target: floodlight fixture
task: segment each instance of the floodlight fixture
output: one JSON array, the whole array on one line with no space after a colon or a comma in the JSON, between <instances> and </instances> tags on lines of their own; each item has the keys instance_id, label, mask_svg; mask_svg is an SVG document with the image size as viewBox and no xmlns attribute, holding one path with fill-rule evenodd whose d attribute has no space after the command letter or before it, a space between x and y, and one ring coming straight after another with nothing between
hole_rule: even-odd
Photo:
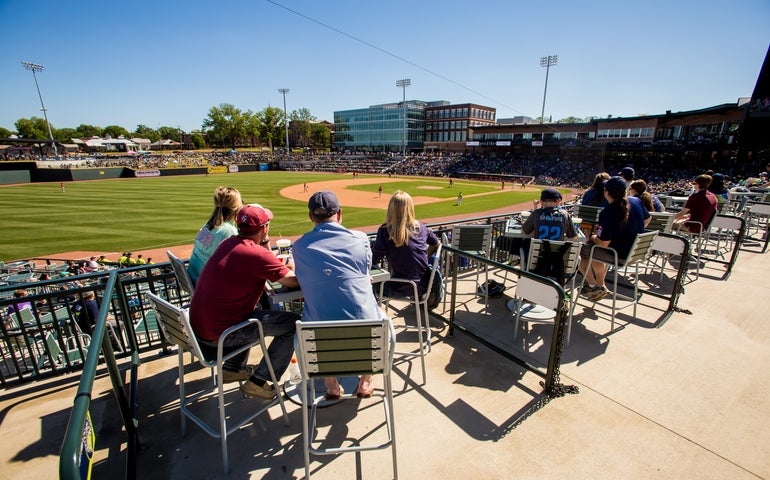
<instances>
[{"instance_id":1,"label":"floodlight fixture","mask_svg":"<svg viewBox=\"0 0 770 480\"><path fill-rule=\"evenodd\" d=\"M555 66L558 61L558 55L549 55L540 58L540 66L546 68L546 73L543 100L540 120L541 125L544 119L544 111L546 99L547 88L549 71L551 66Z\"/></svg>"},{"instance_id":2,"label":"floodlight fixture","mask_svg":"<svg viewBox=\"0 0 770 480\"><path fill-rule=\"evenodd\" d=\"M21 63L25 69L32 71L36 87L39 97L41 105L41 109L44 115L44 118L46 122L50 140L54 152L54 156L58 157L58 153L55 141L52 134L52 130L47 116L47 110L44 104L43 99L36 76L36 72L41 72L45 69L43 65L27 62L22 61Z\"/></svg>"},{"instance_id":3,"label":"floodlight fixture","mask_svg":"<svg viewBox=\"0 0 770 480\"><path fill-rule=\"evenodd\" d=\"M277 91L283 95L283 101L285 121L285 134L286 152L287 158L289 155L289 126L288 128L289 121L286 108L286 93L289 93L290 89L286 88L279 88Z\"/></svg>"},{"instance_id":4,"label":"floodlight fixture","mask_svg":"<svg viewBox=\"0 0 770 480\"><path fill-rule=\"evenodd\" d=\"M402 79L396 81L396 86L403 89L402 114L402 157L405 157L406 147L407 118L407 111L405 97L405 88L411 85L411 79Z\"/></svg>"}]
</instances>

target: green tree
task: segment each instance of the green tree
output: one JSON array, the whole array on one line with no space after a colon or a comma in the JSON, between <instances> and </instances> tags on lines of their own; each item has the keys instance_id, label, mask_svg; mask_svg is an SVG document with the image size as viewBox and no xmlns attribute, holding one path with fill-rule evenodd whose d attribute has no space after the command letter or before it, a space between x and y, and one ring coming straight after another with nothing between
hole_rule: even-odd
<instances>
[{"instance_id":1,"label":"green tree","mask_svg":"<svg viewBox=\"0 0 770 480\"><path fill-rule=\"evenodd\" d=\"M48 127L44 118L32 117L28 119L20 118L15 124L16 129L20 138L44 140L49 138L48 131Z\"/></svg>"},{"instance_id":2,"label":"green tree","mask_svg":"<svg viewBox=\"0 0 770 480\"><path fill-rule=\"evenodd\" d=\"M134 132L135 137L148 139L151 142L155 142L161 139L160 134L154 129L145 125L139 124Z\"/></svg>"},{"instance_id":3,"label":"green tree","mask_svg":"<svg viewBox=\"0 0 770 480\"><path fill-rule=\"evenodd\" d=\"M275 147L281 146L285 144L284 133L284 126L285 116L281 109L273 107L267 107L256 114L258 122L258 135L260 140L268 144L271 150Z\"/></svg>"},{"instance_id":4,"label":"green tree","mask_svg":"<svg viewBox=\"0 0 770 480\"><path fill-rule=\"evenodd\" d=\"M191 137L192 139L193 144L196 149L200 149L204 147L205 147L205 141L202 135L201 134L196 132L197 133L193 133Z\"/></svg>"},{"instance_id":5,"label":"green tree","mask_svg":"<svg viewBox=\"0 0 770 480\"><path fill-rule=\"evenodd\" d=\"M572 116L570 116L557 121L559 122L557 123L564 123L568 124L579 123L583 123L583 120L580 118Z\"/></svg>"},{"instance_id":6,"label":"green tree","mask_svg":"<svg viewBox=\"0 0 770 480\"><path fill-rule=\"evenodd\" d=\"M245 113L233 105L228 103L224 103L217 106L211 107L206 118L202 121L202 128L205 132L209 144L219 146L229 146L234 149L239 142L244 140L248 133L250 112Z\"/></svg>"},{"instance_id":7,"label":"green tree","mask_svg":"<svg viewBox=\"0 0 770 480\"><path fill-rule=\"evenodd\" d=\"M5 128L1 127L0 128L0 138L9 138L13 133L13 132Z\"/></svg>"},{"instance_id":8,"label":"green tree","mask_svg":"<svg viewBox=\"0 0 770 480\"><path fill-rule=\"evenodd\" d=\"M123 127L115 125L111 125L104 128L103 132L104 136L109 135L113 138L117 138L122 135L126 138L130 138L130 133Z\"/></svg>"},{"instance_id":9,"label":"green tree","mask_svg":"<svg viewBox=\"0 0 770 480\"><path fill-rule=\"evenodd\" d=\"M78 133L76 129L70 128L64 128L60 129L56 129L53 133L55 139L60 142L66 143L70 143L73 138L78 138Z\"/></svg>"},{"instance_id":10,"label":"green tree","mask_svg":"<svg viewBox=\"0 0 770 480\"><path fill-rule=\"evenodd\" d=\"M159 127L157 131L162 139L169 139L175 141L180 142L181 140L180 130L178 128L166 126L161 126L163 127Z\"/></svg>"},{"instance_id":11,"label":"green tree","mask_svg":"<svg viewBox=\"0 0 770 480\"><path fill-rule=\"evenodd\" d=\"M312 123L316 121L316 117L313 116L307 108L301 108L301 109L293 111L289 114L290 121L289 125L290 137L290 142L292 145L305 147L309 145L311 142Z\"/></svg>"},{"instance_id":12,"label":"green tree","mask_svg":"<svg viewBox=\"0 0 770 480\"><path fill-rule=\"evenodd\" d=\"M90 138L95 136L97 137L101 137L103 133L103 129L101 127L85 124L80 124L76 129L79 138Z\"/></svg>"},{"instance_id":13,"label":"green tree","mask_svg":"<svg viewBox=\"0 0 770 480\"><path fill-rule=\"evenodd\" d=\"M322 149L329 149L331 145L331 133L329 129L326 124L322 123L313 123L311 126L311 135L312 143L315 148Z\"/></svg>"}]
</instances>

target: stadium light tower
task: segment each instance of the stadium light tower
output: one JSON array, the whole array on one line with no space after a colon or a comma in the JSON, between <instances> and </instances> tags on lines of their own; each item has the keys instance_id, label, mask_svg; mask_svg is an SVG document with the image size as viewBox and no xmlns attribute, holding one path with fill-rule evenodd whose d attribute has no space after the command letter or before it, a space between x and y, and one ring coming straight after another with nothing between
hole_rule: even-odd
<instances>
[{"instance_id":1,"label":"stadium light tower","mask_svg":"<svg viewBox=\"0 0 770 480\"><path fill-rule=\"evenodd\" d=\"M405 157L406 143L407 121L407 112L405 98L405 88L411 85L411 79L402 79L396 81L396 86L403 89L403 100L402 104L403 112L402 135L402 157Z\"/></svg>"},{"instance_id":2,"label":"stadium light tower","mask_svg":"<svg viewBox=\"0 0 770 480\"><path fill-rule=\"evenodd\" d=\"M287 158L289 155L289 131L288 126L289 120L287 115L286 106L286 94L291 90L286 88L281 88L277 90L283 95L283 100L285 120L285 132L286 148L286 152Z\"/></svg>"},{"instance_id":3,"label":"stadium light tower","mask_svg":"<svg viewBox=\"0 0 770 480\"><path fill-rule=\"evenodd\" d=\"M540 121L541 125L543 123L547 89L549 71L551 66L555 66L558 61L558 55L549 55L540 58L540 67L546 67L546 72L544 93Z\"/></svg>"},{"instance_id":4,"label":"stadium light tower","mask_svg":"<svg viewBox=\"0 0 770 480\"><path fill-rule=\"evenodd\" d=\"M58 157L58 153L54 138L53 137L51 127L47 117L47 110L44 105L43 99L36 76L36 72L40 72L44 70L44 66L37 64L29 62L22 62L21 63L25 69L32 71L41 104L41 109L43 112L52 146L54 152L54 156Z\"/></svg>"}]
</instances>

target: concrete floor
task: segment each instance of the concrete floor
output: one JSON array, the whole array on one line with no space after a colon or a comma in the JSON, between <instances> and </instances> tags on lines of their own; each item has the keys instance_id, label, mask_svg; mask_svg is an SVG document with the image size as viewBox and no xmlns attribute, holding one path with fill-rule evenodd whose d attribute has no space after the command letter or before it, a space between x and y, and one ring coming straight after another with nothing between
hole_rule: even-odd
<instances>
[{"instance_id":1,"label":"concrete floor","mask_svg":"<svg viewBox=\"0 0 770 480\"><path fill-rule=\"evenodd\" d=\"M717 479L770 478L770 336L763 304L770 298L770 256L744 250L728 281L720 280L724 267L708 263L699 280L688 284L678 306L692 313L676 312L663 324L657 324L668 302L644 295L636 319L628 308L622 311L611 333L605 307L580 300L576 309L572 340L562 357L561 382L578 387L580 392L549 400L541 396L540 377L459 332L448 338L446 325L433 318L433 347L427 358L427 383L422 386L419 359L398 359L393 377L399 478L405 479L518 478L581 479L614 478ZM164 356L147 353L140 368L139 478L178 479L223 478L219 443L188 422L187 437L181 437L176 384L176 355ZM0 417L2 478L52 478L57 476L59 450L79 376L75 374L2 391ZM292 479L304 477L300 407L288 402L290 427L283 425L278 407L229 437L230 478ZM491 300L488 312L476 296L465 295L457 309L457 321L470 331L495 338L497 344L540 366L546 359L550 326L521 327L517 341L512 341L512 320L504 305L514 289L511 279L505 295ZM91 412L97 434L93 478L123 475L126 443L107 376L101 374L95 385ZM375 398L347 402L322 410L321 431L333 438L382 438L382 411ZM389 450L331 457L312 457L312 476L319 479L393 478ZM229 397L235 411L248 408L260 400L244 399L235 390ZM206 383L208 372L191 366L190 377ZM415 334L399 334L400 348L408 347Z\"/></svg>"}]
</instances>

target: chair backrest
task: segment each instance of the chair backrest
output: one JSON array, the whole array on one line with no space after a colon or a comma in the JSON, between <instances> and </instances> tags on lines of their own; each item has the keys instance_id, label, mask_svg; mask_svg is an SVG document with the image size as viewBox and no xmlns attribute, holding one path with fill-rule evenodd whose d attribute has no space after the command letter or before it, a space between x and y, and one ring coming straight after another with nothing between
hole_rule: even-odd
<instances>
[{"instance_id":1,"label":"chair backrest","mask_svg":"<svg viewBox=\"0 0 770 480\"><path fill-rule=\"evenodd\" d=\"M549 245L550 252L559 252L565 245L569 245L562 255L563 260L563 270L562 274L564 279L568 279L577 272L580 261L580 253L581 245L579 242L561 241L554 241L538 239L531 239L525 269L528 271L534 271L538 265L538 262L545 258L547 254L545 246L546 241Z\"/></svg>"},{"instance_id":2,"label":"chair backrest","mask_svg":"<svg viewBox=\"0 0 770 480\"><path fill-rule=\"evenodd\" d=\"M493 225L457 225L452 228L452 247L471 253L488 255L491 246Z\"/></svg>"},{"instance_id":3,"label":"chair backrest","mask_svg":"<svg viewBox=\"0 0 770 480\"><path fill-rule=\"evenodd\" d=\"M192 351L199 360L205 360L189 322L188 310L176 306L152 293L146 293L147 299L153 308L158 325L162 330L167 341L178 346L181 351Z\"/></svg>"},{"instance_id":4,"label":"chair backrest","mask_svg":"<svg viewBox=\"0 0 770 480\"><path fill-rule=\"evenodd\" d=\"M743 226L743 223L740 217L731 216L715 215L712 219L710 226L713 229L718 229L731 230L739 233Z\"/></svg>"},{"instance_id":5,"label":"chair backrest","mask_svg":"<svg viewBox=\"0 0 770 480\"><path fill-rule=\"evenodd\" d=\"M579 204L573 205L572 215L582 219L583 222L590 223L598 223L599 216L603 208L603 207Z\"/></svg>"},{"instance_id":6,"label":"chair backrest","mask_svg":"<svg viewBox=\"0 0 770 480\"><path fill-rule=\"evenodd\" d=\"M389 374L395 345L395 337L391 320L386 317L382 319L343 320L339 321L296 322L297 334L295 338L295 347L305 378L346 376L348 375L378 373Z\"/></svg>"},{"instance_id":7,"label":"chair backrest","mask_svg":"<svg viewBox=\"0 0 770 480\"><path fill-rule=\"evenodd\" d=\"M753 215L770 216L770 203L756 203L749 205L749 212Z\"/></svg>"},{"instance_id":8,"label":"chair backrest","mask_svg":"<svg viewBox=\"0 0 770 480\"><path fill-rule=\"evenodd\" d=\"M173 271L177 279L178 284L181 290L192 296L194 292L194 288L193 283L187 271L187 269L183 261L177 257L169 250L166 251Z\"/></svg>"},{"instance_id":9,"label":"chair backrest","mask_svg":"<svg viewBox=\"0 0 770 480\"><path fill-rule=\"evenodd\" d=\"M440 267L441 263L441 255L443 244L439 241L438 247L434 255L433 262L429 266L430 271L429 280L426 292L424 294L421 298L426 300L430 295L433 289L434 279L438 273L437 272Z\"/></svg>"},{"instance_id":10,"label":"chair backrest","mask_svg":"<svg viewBox=\"0 0 770 480\"><path fill-rule=\"evenodd\" d=\"M554 311L558 310L560 296L558 290L546 284L540 282L533 278L523 275L519 277L516 287L516 297L527 299L528 301Z\"/></svg>"},{"instance_id":11,"label":"chair backrest","mask_svg":"<svg viewBox=\"0 0 770 480\"><path fill-rule=\"evenodd\" d=\"M668 212L650 212L651 219L648 225L647 224L646 230L655 231L660 231L666 233L670 233L672 230L673 222L675 214Z\"/></svg>"},{"instance_id":12,"label":"chair backrest","mask_svg":"<svg viewBox=\"0 0 770 480\"><path fill-rule=\"evenodd\" d=\"M626 259L621 263L624 265L631 265L648 259L652 253L654 243L658 235L659 231L651 231L638 234Z\"/></svg>"}]
</instances>

